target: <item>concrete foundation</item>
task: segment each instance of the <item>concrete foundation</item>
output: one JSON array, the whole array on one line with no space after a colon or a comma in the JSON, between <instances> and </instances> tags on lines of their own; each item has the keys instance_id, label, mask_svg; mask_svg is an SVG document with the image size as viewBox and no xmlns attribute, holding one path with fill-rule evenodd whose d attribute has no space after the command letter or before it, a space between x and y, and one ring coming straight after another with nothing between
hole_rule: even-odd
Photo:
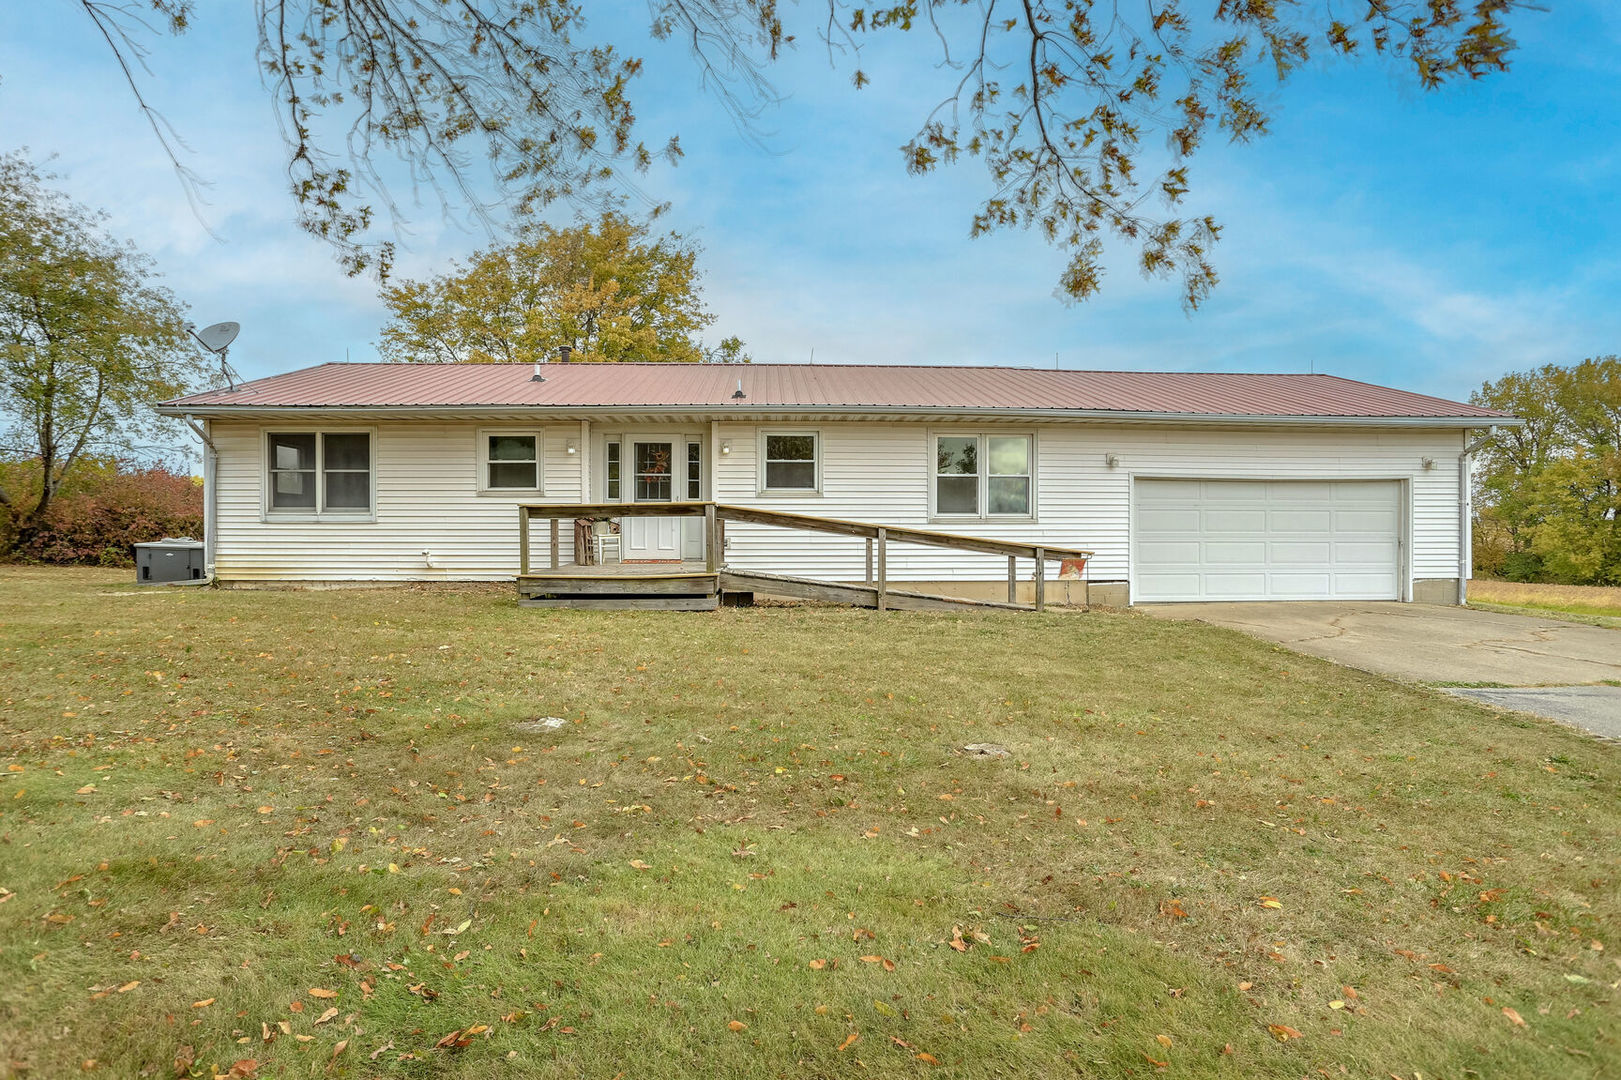
<instances>
[{"instance_id":1,"label":"concrete foundation","mask_svg":"<svg viewBox=\"0 0 1621 1080\"><path fill-rule=\"evenodd\" d=\"M1456 605L1458 601L1458 590L1459 584L1457 578L1434 578L1430 579L1416 579L1413 583L1413 602L1425 604Z\"/></svg>"}]
</instances>

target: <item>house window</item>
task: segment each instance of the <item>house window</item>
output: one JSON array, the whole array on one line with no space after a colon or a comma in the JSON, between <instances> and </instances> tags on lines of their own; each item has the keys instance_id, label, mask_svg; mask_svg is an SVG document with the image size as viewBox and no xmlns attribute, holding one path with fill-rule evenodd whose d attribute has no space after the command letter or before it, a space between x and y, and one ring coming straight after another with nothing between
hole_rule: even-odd
<instances>
[{"instance_id":1,"label":"house window","mask_svg":"<svg viewBox=\"0 0 1621 1080\"><path fill-rule=\"evenodd\" d=\"M1029 517L1033 515L1034 439L1030 435L951 434L936 436L934 440L934 514L941 517Z\"/></svg>"},{"instance_id":2,"label":"house window","mask_svg":"<svg viewBox=\"0 0 1621 1080\"><path fill-rule=\"evenodd\" d=\"M611 441L606 444L605 499L610 502L619 501L621 497L621 442Z\"/></svg>"},{"instance_id":3,"label":"house window","mask_svg":"<svg viewBox=\"0 0 1621 1080\"><path fill-rule=\"evenodd\" d=\"M694 441L687 443L686 454L686 496L688 500L697 501L702 500L702 458L701 443Z\"/></svg>"},{"instance_id":4,"label":"house window","mask_svg":"<svg viewBox=\"0 0 1621 1080\"><path fill-rule=\"evenodd\" d=\"M818 490L818 464L819 436L813 432L776 432L764 434L762 438L763 480L761 490L771 492L813 492Z\"/></svg>"},{"instance_id":5,"label":"house window","mask_svg":"<svg viewBox=\"0 0 1621 1080\"><path fill-rule=\"evenodd\" d=\"M267 432L267 511L271 513L348 516L369 515L373 509L372 436L367 432Z\"/></svg>"},{"instance_id":6,"label":"house window","mask_svg":"<svg viewBox=\"0 0 1621 1080\"><path fill-rule=\"evenodd\" d=\"M634 501L642 502L653 501L666 502L672 499L673 481L672 442L633 442Z\"/></svg>"},{"instance_id":7,"label":"house window","mask_svg":"<svg viewBox=\"0 0 1621 1080\"><path fill-rule=\"evenodd\" d=\"M533 432L488 431L480 433L482 457L482 488L487 491L537 491L541 489L540 436Z\"/></svg>"}]
</instances>

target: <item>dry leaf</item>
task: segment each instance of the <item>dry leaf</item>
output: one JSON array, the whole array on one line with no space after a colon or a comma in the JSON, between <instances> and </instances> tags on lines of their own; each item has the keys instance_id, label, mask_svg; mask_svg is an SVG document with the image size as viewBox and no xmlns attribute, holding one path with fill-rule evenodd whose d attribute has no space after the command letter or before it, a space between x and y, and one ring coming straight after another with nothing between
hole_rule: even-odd
<instances>
[{"instance_id":1,"label":"dry leaf","mask_svg":"<svg viewBox=\"0 0 1621 1080\"><path fill-rule=\"evenodd\" d=\"M187 1075L195 1060L195 1052L193 1046L189 1044L184 1044L177 1049L174 1060L174 1072L177 1077Z\"/></svg>"},{"instance_id":2,"label":"dry leaf","mask_svg":"<svg viewBox=\"0 0 1621 1080\"><path fill-rule=\"evenodd\" d=\"M331 999L338 997L338 992L329 989L321 988L310 988L308 992L310 996L322 999Z\"/></svg>"},{"instance_id":3,"label":"dry leaf","mask_svg":"<svg viewBox=\"0 0 1621 1080\"><path fill-rule=\"evenodd\" d=\"M1526 1022L1517 1011L1509 1007L1503 1007L1502 1013L1513 1025L1522 1027L1526 1026Z\"/></svg>"},{"instance_id":4,"label":"dry leaf","mask_svg":"<svg viewBox=\"0 0 1621 1080\"><path fill-rule=\"evenodd\" d=\"M1284 906L1278 899L1270 896L1261 896L1259 899L1259 905L1265 908L1276 909L1280 909Z\"/></svg>"},{"instance_id":5,"label":"dry leaf","mask_svg":"<svg viewBox=\"0 0 1621 1080\"><path fill-rule=\"evenodd\" d=\"M640 870L646 870L651 869L651 865L641 860L638 859L630 861L629 865L634 868Z\"/></svg>"},{"instance_id":6,"label":"dry leaf","mask_svg":"<svg viewBox=\"0 0 1621 1080\"><path fill-rule=\"evenodd\" d=\"M140 985L140 980L134 980L119 986L117 992L122 994L130 991L136 988Z\"/></svg>"},{"instance_id":7,"label":"dry leaf","mask_svg":"<svg viewBox=\"0 0 1621 1080\"><path fill-rule=\"evenodd\" d=\"M213 997L192 1002L192 1008L204 1008L212 1005L217 1000Z\"/></svg>"},{"instance_id":8,"label":"dry leaf","mask_svg":"<svg viewBox=\"0 0 1621 1080\"><path fill-rule=\"evenodd\" d=\"M728 1023L729 1030L736 1032L745 1031L748 1025L742 1021L733 1020Z\"/></svg>"},{"instance_id":9,"label":"dry leaf","mask_svg":"<svg viewBox=\"0 0 1621 1080\"><path fill-rule=\"evenodd\" d=\"M319 1025L327 1022L334 1018L338 1015L339 1011L336 1007L326 1009L319 1018L314 1021L314 1025Z\"/></svg>"},{"instance_id":10,"label":"dry leaf","mask_svg":"<svg viewBox=\"0 0 1621 1080\"><path fill-rule=\"evenodd\" d=\"M1303 1038L1302 1032L1289 1026L1280 1024L1268 1024L1268 1030L1279 1042L1285 1042L1292 1038Z\"/></svg>"},{"instance_id":11,"label":"dry leaf","mask_svg":"<svg viewBox=\"0 0 1621 1080\"><path fill-rule=\"evenodd\" d=\"M1156 1041L1165 1048L1170 1048L1173 1044L1172 1040L1168 1035L1160 1034L1156 1036Z\"/></svg>"},{"instance_id":12,"label":"dry leaf","mask_svg":"<svg viewBox=\"0 0 1621 1080\"><path fill-rule=\"evenodd\" d=\"M256 1076L260 1065L256 1059L241 1059L233 1063L226 1076L234 1080L242 1080Z\"/></svg>"},{"instance_id":13,"label":"dry leaf","mask_svg":"<svg viewBox=\"0 0 1621 1080\"><path fill-rule=\"evenodd\" d=\"M813 959L808 963L808 967L812 970L822 970L826 965L826 961L822 959Z\"/></svg>"},{"instance_id":14,"label":"dry leaf","mask_svg":"<svg viewBox=\"0 0 1621 1080\"><path fill-rule=\"evenodd\" d=\"M852 1032L841 1045L838 1049L842 1052L861 1039L859 1033Z\"/></svg>"},{"instance_id":15,"label":"dry leaf","mask_svg":"<svg viewBox=\"0 0 1621 1080\"><path fill-rule=\"evenodd\" d=\"M936 1066L940 1064L934 1056L926 1052L921 1052L915 1055L916 1059L922 1061L927 1064Z\"/></svg>"}]
</instances>

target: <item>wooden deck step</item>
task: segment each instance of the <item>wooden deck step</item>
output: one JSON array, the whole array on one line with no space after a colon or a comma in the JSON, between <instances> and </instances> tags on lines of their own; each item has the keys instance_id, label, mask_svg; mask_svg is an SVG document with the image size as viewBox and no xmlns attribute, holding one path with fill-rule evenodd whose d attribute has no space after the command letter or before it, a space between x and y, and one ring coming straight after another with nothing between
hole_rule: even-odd
<instances>
[{"instance_id":1,"label":"wooden deck step","mask_svg":"<svg viewBox=\"0 0 1621 1080\"><path fill-rule=\"evenodd\" d=\"M713 595L718 591L718 575L714 573L695 573L676 571L638 575L614 574L597 575L586 573L528 575L518 578L517 586L520 597L573 596L638 596Z\"/></svg>"},{"instance_id":2,"label":"wooden deck step","mask_svg":"<svg viewBox=\"0 0 1621 1080\"><path fill-rule=\"evenodd\" d=\"M857 583L842 583L761 572L724 569L718 575L721 592L760 593L872 608L877 608L877 587ZM1028 606L998 602L946 597L934 594L892 589L885 589L886 607L897 610L939 611L946 610L1005 610L1030 611Z\"/></svg>"},{"instance_id":3,"label":"wooden deck step","mask_svg":"<svg viewBox=\"0 0 1621 1080\"><path fill-rule=\"evenodd\" d=\"M662 596L654 595L632 596L555 596L539 598L520 598L518 602L520 607L555 608L614 611L645 610L672 611L713 611L719 607L719 596L713 594L705 596Z\"/></svg>"}]
</instances>

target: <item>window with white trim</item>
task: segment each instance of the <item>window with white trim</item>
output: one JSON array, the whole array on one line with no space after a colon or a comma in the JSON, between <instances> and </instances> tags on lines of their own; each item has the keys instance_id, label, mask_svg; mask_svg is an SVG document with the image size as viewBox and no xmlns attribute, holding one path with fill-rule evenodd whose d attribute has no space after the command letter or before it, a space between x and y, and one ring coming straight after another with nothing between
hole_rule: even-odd
<instances>
[{"instance_id":1,"label":"window with white trim","mask_svg":"<svg viewBox=\"0 0 1621 1080\"><path fill-rule=\"evenodd\" d=\"M761 439L761 490L765 492L791 492L806 493L819 491L819 435L812 431L792 432L764 432Z\"/></svg>"},{"instance_id":2,"label":"window with white trim","mask_svg":"<svg viewBox=\"0 0 1621 1080\"><path fill-rule=\"evenodd\" d=\"M934 458L932 499L934 516L949 518L1028 518L1034 516L1034 436L1024 434L952 433L936 435L933 440Z\"/></svg>"},{"instance_id":3,"label":"window with white trim","mask_svg":"<svg viewBox=\"0 0 1621 1080\"><path fill-rule=\"evenodd\" d=\"M541 438L539 432L525 431L480 430L480 489L486 492L539 492L542 486L541 467Z\"/></svg>"},{"instance_id":4,"label":"window with white trim","mask_svg":"<svg viewBox=\"0 0 1621 1080\"><path fill-rule=\"evenodd\" d=\"M609 440L605 446L606 461L605 476L605 501L615 502L620 501L622 476L621 443L617 440Z\"/></svg>"},{"instance_id":5,"label":"window with white trim","mask_svg":"<svg viewBox=\"0 0 1621 1080\"><path fill-rule=\"evenodd\" d=\"M267 489L265 507L268 514L355 516L369 516L373 511L373 458L371 433L362 431L303 431L266 433Z\"/></svg>"}]
</instances>

